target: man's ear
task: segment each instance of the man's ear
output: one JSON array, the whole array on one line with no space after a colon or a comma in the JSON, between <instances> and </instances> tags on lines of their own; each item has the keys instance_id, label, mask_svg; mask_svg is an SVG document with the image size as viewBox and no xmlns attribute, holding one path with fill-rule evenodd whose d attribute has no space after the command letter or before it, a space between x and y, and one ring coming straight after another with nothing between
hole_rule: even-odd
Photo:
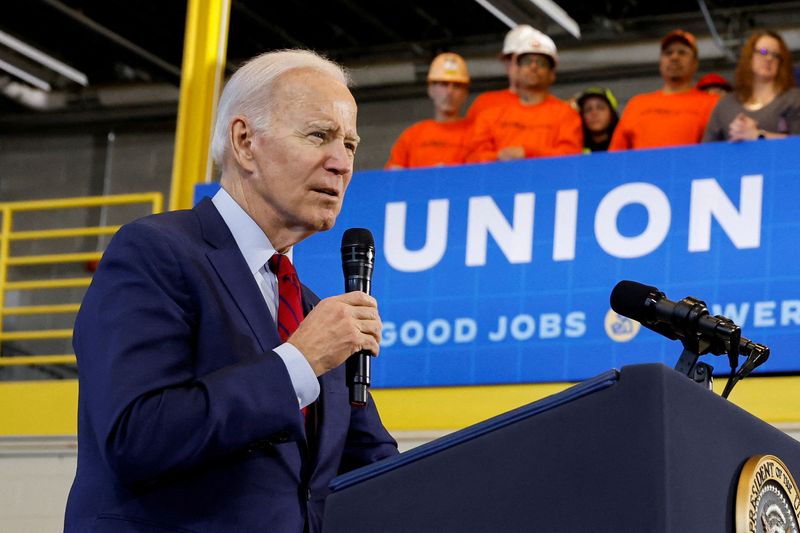
<instances>
[{"instance_id":1,"label":"man's ear","mask_svg":"<svg viewBox=\"0 0 800 533\"><path fill-rule=\"evenodd\" d=\"M428 83L427 88L427 94L430 99L433 99L432 90L432 84L430 83Z\"/></svg>"},{"instance_id":2,"label":"man's ear","mask_svg":"<svg viewBox=\"0 0 800 533\"><path fill-rule=\"evenodd\" d=\"M233 158L240 167L246 171L252 171L254 168L254 154L253 150L254 134L254 130L246 118L240 116L236 116L232 119L229 131L229 139Z\"/></svg>"}]
</instances>

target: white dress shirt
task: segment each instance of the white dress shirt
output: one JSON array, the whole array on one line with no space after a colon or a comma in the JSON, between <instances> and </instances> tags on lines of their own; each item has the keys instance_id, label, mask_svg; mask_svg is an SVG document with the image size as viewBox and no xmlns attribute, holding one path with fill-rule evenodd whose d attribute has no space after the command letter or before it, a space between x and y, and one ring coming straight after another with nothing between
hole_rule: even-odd
<instances>
[{"instance_id":1,"label":"white dress shirt","mask_svg":"<svg viewBox=\"0 0 800 533\"><path fill-rule=\"evenodd\" d=\"M268 238L257 224L222 187L211 199L233 236L263 296L272 317L277 322L277 313L279 298L276 275L268 268L267 262L276 252ZM280 345L273 350L284 361L301 408L313 403L319 395L320 389L316 375L306 359L296 347L287 342ZM291 261L291 249L288 254Z\"/></svg>"}]
</instances>

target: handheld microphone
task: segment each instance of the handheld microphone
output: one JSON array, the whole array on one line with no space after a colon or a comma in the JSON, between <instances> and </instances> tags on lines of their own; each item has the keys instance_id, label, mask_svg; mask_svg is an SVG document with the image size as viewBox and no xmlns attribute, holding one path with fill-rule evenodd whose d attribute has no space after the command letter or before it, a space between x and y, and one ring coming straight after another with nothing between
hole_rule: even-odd
<instances>
[{"instance_id":1,"label":"handheld microphone","mask_svg":"<svg viewBox=\"0 0 800 533\"><path fill-rule=\"evenodd\" d=\"M375 252L374 241L372 234L368 229L360 228L347 229L342 238L341 250L342 262L345 284L345 292L360 291L370 294ZM367 405L367 392L370 385L370 377L371 353L366 350L362 350L350 356L346 362L346 372L347 382L350 394L350 402L352 406L363 407Z\"/></svg>"}]
</instances>

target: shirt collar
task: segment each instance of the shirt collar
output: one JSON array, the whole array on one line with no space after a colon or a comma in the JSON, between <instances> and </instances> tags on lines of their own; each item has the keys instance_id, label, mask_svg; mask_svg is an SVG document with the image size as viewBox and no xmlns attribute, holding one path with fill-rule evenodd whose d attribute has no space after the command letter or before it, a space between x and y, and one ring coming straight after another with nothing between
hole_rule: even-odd
<instances>
[{"instance_id":1,"label":"shirt collar","mask_svg":"<svg viewBox=\"0 0 800 533\"><path fill-rule=\"evenodd\" d=\"M225 189L221 188L211 199L231 232L250 270L254 274L263 267L276 251L266 235L256 223L230 195Z\"/></svg>"}]
</instances>

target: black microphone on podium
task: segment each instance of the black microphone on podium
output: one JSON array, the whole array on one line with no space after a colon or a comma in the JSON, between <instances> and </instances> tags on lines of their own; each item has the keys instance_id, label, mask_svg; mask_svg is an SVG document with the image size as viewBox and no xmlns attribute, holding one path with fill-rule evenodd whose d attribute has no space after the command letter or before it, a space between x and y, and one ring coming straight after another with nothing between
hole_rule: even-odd
<instances>
[{"instance_id":1,"label":"black microphone on podium","mask_svg":"<svg viewBox=\"0 0 800 533\"><path fill-rule=\"evenodd\" d=\"M705 302L690 296L675 302L671 301L657 288L632 281L624 280L615 285L610 297L611 308L620 315L636 320L646 327L672 340L680 340L684 346L684 351L675 369L700 381L700 377L709 384L710 374L702 375L705 370L711 371L711 366L696 362L698 356L707 353L719 355L727 354L732 374L721 396L727 398L735 384L767 360L770 353L769 347L754 342L742 336L740 327L727 317L710 315ZM746 356L747 360L737 372L738 356ZM703 371L695 373L695 367Z\"/></svg>"},{"instance_id":2,"label":"black microphone on podium","mask_svg":"<svg viewBox=\"0 0 800 533\"><path fill-rule=\"evenodd\" d=\"M644 326L672 340L696 337L706 338L711 341L707 351L718 355L729 354L731 366L736 368L738 355L748 355L765 347L741 336L741 329L725 316L711 316L704 301L691 297L687 297L677 302L669 301L663 292L654 287L626 280L618 283L611 293L610 301L612 309L619 314L640 322ZM767 359L762 355L758 358L762 362Z\"/></svg>"},{"instance_id":3,"label":"black microphone on podium","mask_svg":"<svg viewBox=\"0 0 800 533\"><path fill-rule=\"evenodd\" d=\"M677 302L671 301L657 288L632 281L625 280L618 283L612 291L610 298L611 308L619 314L640 322L644 326L672 340L681 339L695 335L726 336L735 337L738 327L724 317L710 316L705 302L689 296ZM738 337L735 348L738 352Z\"/></svg>"},{"instance_id":4,"label":"black microphone on podium","mask_svg":"<svg viewBox=\"0 0 800 533\"><path fill-rule=\"evenodd\" d=\"M346 230L342 238L341 250L342 262L345 284L345 292L361 291L371 295L372 276L375 252L374 239L369 229L359 228L351 228ZM363 407L367 405L367 392L370 385L370 367L372 354L365 349L350 356L346 362L346 372L347 382L350 394L350 402L352 406Z\"/></svg>"}]
</instances>

